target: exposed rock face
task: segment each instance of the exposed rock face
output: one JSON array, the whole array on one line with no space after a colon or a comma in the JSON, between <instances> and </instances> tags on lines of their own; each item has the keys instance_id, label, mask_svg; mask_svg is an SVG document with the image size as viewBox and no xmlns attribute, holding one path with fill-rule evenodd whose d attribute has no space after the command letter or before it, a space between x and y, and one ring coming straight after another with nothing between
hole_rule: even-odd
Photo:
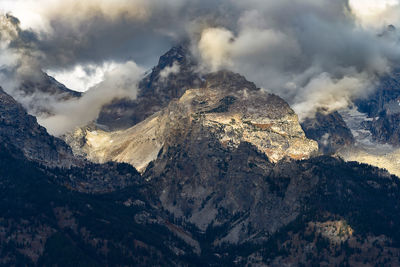
<instances>
[{"instance_id":1,"label":"exposed rock face","mask_svg":"<svg viewBox=\"0 0 400 267\"><path fill-rule=\"evenodd\" d=\"M400 129L398 126L400 123L400 113L393 114L381 113L381 116L366 125L371 131L377 140L384 143L389 143L399 147L400 144Z\"/></svg>"},{"instance_id":2,"label":"exposed rock face","mask_svg":"<svg viewBox=\"0 0 400 267\"><path fill-rule=\"evenodd\" d=\"M339 150L353 145L355 141L353 136L350 130L339 113L335 112L326 115L323 111L316 113L314 118L310 118L305 120L301 125L307 137L314 140L318 141L319 149L322 154L334 154Z\"/></svg>"},{"instance_id":3,"label":"exposed rock face","mask_svg":"<svg viewBox=\"0 0 400 267\"><path fill-rule=\"evenodd\" d=\"M256 88L254 84L247 81L242 76L228 72L211 73L205 77L205 87L187 90L179 100L172 101L168 107L135 126L127 130L112 132L106 132L97 130L81 129L65 139L70 143L76 154L84 155L96 162L116 161L130 163L138 169L144 171L148 163L156 159L162 147L165 151L169 146L175 146L181 137L186 136L195 129L202 129L202 135L192 137L202 139L207 135L215 139L223 146L231 150L237 149L241 143L246 142L254 145L258 150L266 155L271 162L277 162L286 157L294 159L306 159L319 148L317 143L306 138L298 122L297 116L284 100L274 95L263 92Z\"/></svg>"},{"instance_id":4,"label":"exposed rock face","mask_svg":"<svg viewBox=\"0 0 400 267\"><path fill-rule=\"evenodd\" d=\"M99 124L107 126L111 130L115 130L126 129L142 121L167 106L171 100L181 97L187 89L199 87L202 83L200 76L196 71L196 64L187 47L185 46L179 46L173 48L160 58L158 65L152 69L152 72L145 77L139 85L139 90L137 99L133 100L123 99L118 99L103 107L97 121Z\"/></svg>"},{"instance_id":5,"label":"exposed rock face","mask_svg":"<svg viewBox=\"0 0 400 267\"><path fill-rule=\"evenodd\" d=\"M164 208L176 217L191 223L204 232L209 228L216 228L221 227L222 229L211 243L217 246L225 243L238 244L257 239L266 240L268 235L263 233L272 233L295 219L300 211L304 192L312 181L303 181L308 185L300 189L298 182L292 183L284 178L283 169L278 172L283 178L274 177L273 166L264 154L259 153L255 147L248 143L242 143L237 149L231 150L222 146L222 144L208 135L206 130L201 128L194 128L174 147L170 147L154 164L145 175L151 180ZM288 171L292 171L289 166L285 166ZM287 192L282 194L281 189ZM198 136L204 136L200 140Z\"/></svg>"}]
</instances>

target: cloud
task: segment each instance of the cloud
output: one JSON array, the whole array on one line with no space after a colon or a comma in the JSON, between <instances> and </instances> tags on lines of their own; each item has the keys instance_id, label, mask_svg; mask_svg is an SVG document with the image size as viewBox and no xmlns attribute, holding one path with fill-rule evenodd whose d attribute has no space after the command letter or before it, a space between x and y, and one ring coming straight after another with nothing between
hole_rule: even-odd
<instances>
[{"instance_id":1,"label":"cloud","mask_svg":"<svg viewBox=\"0 0 400 267\"><path fill-rule=\"evenodd\" d=\"M89 90L79 99L72 99L67 101L52 103L54 104L53 108L54 116L39 117L38 122L45 127L52 135L59 136L77 127L84 126L96 119L103 105L104 105L116 98L136 98L138 84L141 78L142 78L143 70L133 62L128 62L125 64L121 65L105 74L104 81L96 85Z\"/></svg>"},{"instance_id":2,"label":"cloud","mask_svg":"<svg viewBox=\"0 0 400 267\"><path fill-rule=\"evenodd\" d=\"M293 107L300 116L300 120L314 116L316 111L322 111L327 113L348 107L352 102L352 98L356 96L360 97L364 93L370 88L370 83L369 78L362 75L346 76L339 79L332 78L328 73L324 73L312 78L308 84L304 87L299 89L300 93L296 95L295 103Z\"/></svg>"},{"instance_id":3,"label":"cloud","mask_svg":"<svg viewBox=\"0 0 400 267\"><path fill-rule=\"evenodd\" d=\"M178 74L180 71L180 67L179 63L175 61L176 62L173 62L172 66L167 66L160 72L160 76L161 80L166 80L170 75L174 74Z\"/></svg>"},{"instance_id":4,"label":"cloud","mask_svg":"<svg viewBox=\"0 0 400 267\"><path fill-rule=\"evenodd\" d=\"M4 62L17 61L14 65L19 79L34 69L46 69L66 83L84 90L102 80L105 72L109 71L108 64L123 64L128 61L136 62L144 69L154 65L158 57L174 44L190 40L193 53L199 60L203 71L226 69L241 73L258 85L285 98L302 117L311 115L314 110L320 108L336 109L347 104L354 98L369 93L378 78L400 64L399 31L384 34L382 22L372 18L385 17L384 23L399 23L398 1L389 0L365 2L360 0L287 0L275 1L253 0L244 1L238 0L170 0L89 0L85 1L71 0L66 1L46 0L5 0L0 3L0 9L10 10L21 18L21 24L8 16L7 31L1 33L2 45L7 47L7 53L0 54ZM163 76L178 72L176 65L164 70Z\"/></svg>"},{"instance_id":5,"label":"cloud","mask_svg":"<svg viewBox=\"0 0 400 267\"><path fill-rule=\"evenodd\" d=\"M219 2L211 0L198 1L176 0L165 1L161 0L69 0L65 1L49 0L15 0L13 4L0 3L4 10L9 10L21 19L24 30L31 30L37 34L36 46L39 51L45 52L46 56L41 62L45 69L58 69L73 68L78 64L101 64L105 61L120 61L133 60L142 65L149 67L155 63L162 52L184 39L187 33L186 25L200 18L204 21L218 20L220 22L226 20L223 11L228 11L232 8L220 9L230 1L226 0Z\"/></svg>"},{"instance_id":6,"label":"cloud","mask_svg":"<svg viewBox=\"0 0 400 267\"><path fill-rule=\"evenodd\" d=\"M124 64L110 61L112 62L105 62L100 65L91 64L81 65L79 64L74 66L74 68L70 70L48 70L47 73L63 84L67 84L69 88L70 88L76 91L84 92L86 91L95 85L103 81L106 74L107 73L117 68L121 68Z\"/></svg>"},{"instance_id":7,"label":"cloud","mask_svg":"<svg viewBox=\"0 0 400 267\"><path fill-rule=\"evenodd\" d=\"M34 40L36 40L34 33L21 30L19 26L19 19L9 15L0 16L0 82L4 89L12 95L15 95L17 88L21 85L21 81L26 79L28 76L30 80L35 80L39 79L41 72L40 66L38 63L43 54L35 48Z\"/></svg>"},{"instance_id":8,"label":"cloud","mask_svg":"<svg viewBox=\"0 0 400 267\"><path fill-rule=\"evenodd\" d=\"M234 34L228 30L223 28L207 28L202 32L198 47L202 61L209 67L210 71L215 71L223 67L228 67L232 64L230 58L230 53L232 49L232 45Z\"/></svg>"},{"instance_id":9,"label":"cloud","mask_svg":"<svg viewBox=\"0 0 400 267\"><path fill-rule=\"evenodd\" d=\"M390 24L398 24L400 17L399 12L400 4L399 0L382 0L378 1L374 0L350 0L349 2L350 6L353 11L359 22L366 26L371 27L378 26L382 26Z\"/></svg>"},{"instance_id":10,"label":"cloud","mask_svg":"<svg viewBox=\"0 0 400 267\"><path fill-rule=\"evenodd\" d=\"M382 36L382 30L371 29L359 25L348 3L344 1L311 0L305 1L279 1L279 3L266 3L252 0L241 5L244 10L231 27L211 27L203 29L198 40L194 39L194 52L209 71L215 71L221 69L229 69L243 74L258 85L285 98L294 108L301 118L312 116L317 109L322 107L330 111L345 107L355 98L370 93L379 77L390 72L392 68L399 65L400 55L400 34L396 33L392 36Z\"/></svg>"}]
</instances>

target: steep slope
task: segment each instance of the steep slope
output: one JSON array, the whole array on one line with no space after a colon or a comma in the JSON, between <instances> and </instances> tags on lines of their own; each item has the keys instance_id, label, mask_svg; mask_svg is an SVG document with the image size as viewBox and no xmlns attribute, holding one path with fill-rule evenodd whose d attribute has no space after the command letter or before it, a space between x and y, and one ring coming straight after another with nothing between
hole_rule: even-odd
<instances>
[{"instance_id":1,"label":"steep slope","mask_svg":"<svg viewBox=\"0 0 400 267\"><path fill-rule=\"evenodd\" d=\"M182 234L183 230L160 217L160 212L148 203L142 192L147 190L143 180L134 168L126 164L109 163L101 165L88 162L74 157L69 147L62 141L47 134L46 130L38 125L35 118L27 114L20 104L1 90L0 97L0 266L67 266L76 265L80 266L111 265L159 265L174 266L178 263L187 264L192 256L198 253L198 244L191 239L189 234ZM177 237L175 232L180 232L182 237Z\"/></svg>"},{"instance_id":2,"label":"steep slope","mask_svg":"<svg viewBox=\"0 0 400 267\"><path fill-rule=\"evenodd\" d=\"M52 77L41 71L36 75L35 79L25 80L22 84L20 88L24 93L28 95L32 95L36 93L44 93L50 95L58 96L61 99L67 99L75 97L80 97L81 93L70 89L56 80Z\"/></svg>"},{"instance_id":3,"label":"steep slope","mask_svg":"<svg viewBox=\"0 0 400 267\"><path fill-rule=\"evenodd\" d=\"M204 129L203 134L193 138L204 138L204 135L211 136L228 149L235 149L243 142L251 143L267 156L271 162L276 162L286 157L296 159L306 159L319 148L315 142L307 139L298 122L297 116L284 100L274 95L263 92L240 75L229 72L218 72L204 76L204 87L187 90L179 100L171 101L168 107L135 126L127 130L112 132L107 132L88 128L80 129L66 138L76 154L83 155L94 162L102 162L113 161L130 163L142 172L150 162L156 159L161 149L166 149L174 144L176 138L187 135L193 129L199 128Z\"/></svg>"}]
</instances>

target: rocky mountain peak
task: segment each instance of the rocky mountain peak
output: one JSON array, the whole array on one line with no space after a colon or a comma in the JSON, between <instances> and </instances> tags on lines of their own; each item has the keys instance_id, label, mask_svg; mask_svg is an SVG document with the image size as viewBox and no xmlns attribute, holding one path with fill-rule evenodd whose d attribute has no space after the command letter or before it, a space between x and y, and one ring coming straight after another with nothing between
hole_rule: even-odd
<instances>
[{"instance_id":1,"label":"rocky mountain peak","mask_svg":"<svg viewBox=\"0 0 400 267\"><path fill-rule=\"evenodd\" d=\"M160 57L158 64L152 70L139 84L139 90L137 99L133 100L123 99L117 99L102 108L97 121L99 124L107 126L111 130L117 130L126 129L142 121L148 117L166 107L171 100L181 97L187 89L201 86L202 82L200 75L196 70L196 63L194 59L191 55L188 47L181 45L173 48Z\"/></svg>"},{"instance_id":2,"label":"rocky mountain peak","mask_svg":"<svg viewBox=\"0 0 400 267\"><path fill-rule=\"evenodd\" d=\"M228 150L236 150L242 142L249 143L255 146L260 152L265 154L271 162L278 162L284 158L301 159L306 159L319 149L317 143L306 138L296 115L286 102L277 96L260 90L252 83L246 80L243 76L226 71L206 75L201 87L189 89L178 99L171 101L168 106L142 122L126 130L107 132L96 129L80 129L67 137L67 141L70 143L76 154L84 155L89 159L96 162L116 161L130 163L140 171L144 171L149 163L157 158L161 150L165 151L170 147L174 147L190 134L194 139L205 139L210 138L218 142ZM199 135L192 135L195 131Z\"/></svg>"},{"instance_id":3,"label":"rocky mountain peak","mask_svg":"<svg viewBox=\"0 0 400 267\"><path fill-rule=\"evenodd\" d=\"M179 45L170 49L170 50L160 57L158 64L159 65L155 66L161 70L168 66L170 67L172 66L174 62L176 62L183 67L187 67L191 65L194 65L193 59L190 55L190 51L186 45Z\"/></svg>"}]
</instances>

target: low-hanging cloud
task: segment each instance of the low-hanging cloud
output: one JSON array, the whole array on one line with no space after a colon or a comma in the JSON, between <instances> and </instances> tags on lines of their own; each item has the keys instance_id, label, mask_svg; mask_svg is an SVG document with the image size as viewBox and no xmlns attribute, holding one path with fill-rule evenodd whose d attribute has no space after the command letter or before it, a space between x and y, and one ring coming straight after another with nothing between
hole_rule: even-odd
<instances>
[{"instance_id":1,"label":"low-hanging cloud","mask_svg":"<svg viewBox=\"0 0 400 267\"><path fill-rule=\"evenodd\" d=\"M180 67L179 63L175 61L176 62L173 62L172 66L166 66L160 73L160 77L162 81L165 81L170 75L174 74L178 74L180 71Z\"/></svg>"},{"instance_id":2,"label":"low-hanging cloud","mask_svg":"<svg viewBox=\"0 0 400 267\"><path fill-rule=\"evenodd\" d=\"M119 66L105 74L104 81L96 85L86 92L81 98L55 103L52 110L55 114L55 115L38 118L38 122L42 125L46 127L50 134L58 136L70 131L77 127L84 126L96 119L102 107L113 99L118 98L136 98L138 85L141 77L142 79L143 70L133 62L127 62L127 63Z\"/></svg>"}]
</instances>

